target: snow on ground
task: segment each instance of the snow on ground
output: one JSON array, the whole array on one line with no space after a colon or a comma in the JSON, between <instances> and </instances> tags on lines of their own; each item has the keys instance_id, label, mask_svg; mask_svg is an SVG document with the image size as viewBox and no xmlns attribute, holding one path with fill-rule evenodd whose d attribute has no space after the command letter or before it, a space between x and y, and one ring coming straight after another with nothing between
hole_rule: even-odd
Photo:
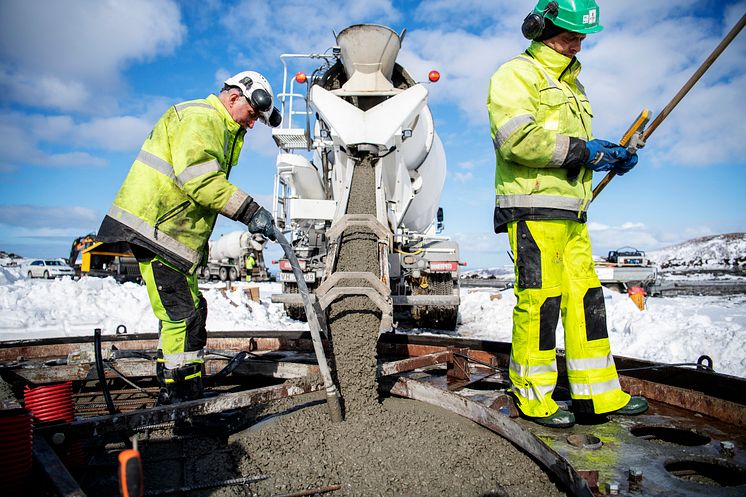
<instances>
[{"instance_id":1,"label":"snow on ground","mask_svg":"<svg viewBox=\"0 0 746 497\"><path fill-rule=\"evenodd\" d=\"M640 311L626 295L604 290L611 345L615 354L668 363L695 362L700 355L707 354L713 359L715 368L719 372L746 377L746 296L648 298L646 311ZM20 267L0 267L0 340L14 340L50 337L92 335L94 328L102 328L104 334L114 334L118 325L125 324L129 333L157 331L157 321L151 311L145 287L132 283L119 284L110 278L104 279L85 277L78 281L67 279L50 280L26 279ZM234 291L224 291L225 284L204 285L203 291L209 307L207 327L209 331L287 329L308 329L306 324L287 318L281 305L270 303L270 295L280 291L279 283L260 283L260 303L251 301L243 290L246 285L242 284ZM512 289L503 291L487 288L463 288L461 292L460 325L455 334L466 337L510 342L512 311L515 301ZM558 326L558 347L564 347L561 322Z\"/></svg>"},{"instance_id":2,"label":"snow on ground","mask_svg":"<svg viewBox=\"0 0 746 497\"><path fill-rule=\"evenodd\" d=\"M667 363L694 362L703 354L711 356L716 371L746 378L746 295L723 297L699 297L647 298L646 310L640 311L627 296L604 289L610 342L614 354ZM516 301L512 289L497 292L492 289L468 288L461 291L462 301L460 308L461 324L458 330L460 336L501 341L511 341L512 311ZM563 327L560 321L557 330L557 347L564 348Z\"/></svg>"}]
</instances>

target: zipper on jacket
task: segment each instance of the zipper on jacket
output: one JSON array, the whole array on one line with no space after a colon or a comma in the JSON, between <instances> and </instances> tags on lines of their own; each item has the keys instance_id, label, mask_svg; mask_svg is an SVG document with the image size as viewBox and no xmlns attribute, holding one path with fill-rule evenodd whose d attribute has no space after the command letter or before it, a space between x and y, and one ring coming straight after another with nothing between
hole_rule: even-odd
<instances>
[{"instance_id":1,"label":"zipper on jacket","mask_svg":"<svg viewBox=\"0 0 746 497\"><path fill-rule=\"evenodd\" d=\"M190 202L188 200L179 204L165 213L160 217L156 221L154 225L154 238L157 239L158 227L161 224L173 218L187 208Z\"/></svg>"},{"instance_id":2,"label":"zipper on jacket","mask_svg":"<svg viewBox=\"0 0 746 497\"><path fill-rule=\"evenodd\" d=\"M234 137L231 147L230 155L228 159L226 171L226 179L227 179L233 166L232 165L233 155L235 150L235 146L239 137L243 135L246 131L242 128L241 128Z\"/></svg>"}]
</instances>

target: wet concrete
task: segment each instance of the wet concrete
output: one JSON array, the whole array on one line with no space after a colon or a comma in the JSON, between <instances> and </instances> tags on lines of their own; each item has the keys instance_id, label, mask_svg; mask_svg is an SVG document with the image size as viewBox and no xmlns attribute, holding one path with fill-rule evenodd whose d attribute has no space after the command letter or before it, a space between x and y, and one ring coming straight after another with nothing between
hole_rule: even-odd
<instances>
[{"instance_id":1,"label":"wet concrete","mask_svg":"<svg viewBox=\"0 0 746 497\"><path fill-rule=\"evenodd\" d=\"M347 296L337 300L328 307L328 321L332 342L332 363L343 400L345 417L367 416L380 411L376 379L377 358L376 349L381 317L381 312L371 300L363 296ZM335 271L369 272L380 278L380 267L378 257L377 236L365 228L353 227L344 231ZM355 166L347 212L351 214L375 214L375 176L371 160L365 160ZM339 286L369 286L364 280L349 279L341 281Z\"/></svg>"},{"instance_id":2,"label":"wet concrete","mask_svg":"<svg viewBox=\"0 0 746 497\"><path fill-rule=\"evenodd\" d=\"M412 400L388 398L381 405L378 413L349 417L342 423L330 424L325 404L317 405L278 417L266 423L231 437L232 448L245 457L238 463L241 474L266 474L272 477L256 486L260 496L284 493L340 484L342 489L330 495L357 496L558 496L563 495L535 463L506 441L474 423L442 409Z\"/></svg>"}]
</instances>

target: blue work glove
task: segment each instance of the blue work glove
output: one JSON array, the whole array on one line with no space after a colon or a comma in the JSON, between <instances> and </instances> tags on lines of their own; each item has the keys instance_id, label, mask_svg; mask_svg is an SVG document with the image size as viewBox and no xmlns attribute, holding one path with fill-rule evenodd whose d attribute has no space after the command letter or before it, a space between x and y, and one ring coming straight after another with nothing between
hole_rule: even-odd
<instances>
[{"instance_id":1,"label":"blue work glove","mask_svg":"<svg viewBox=\"0 0 746 497\"><path fill-rule=\"evenodd\" d=\"M638 161L638 157L636 153L634 153L629 155L628 159L625 161L620 161L614 164L613 170L617 175L621 176L628 172L635 167Z\"/></svg>"},{"instance_id":2,"label":"blue work glove","mask_svg":"<svg viewBox=\"0 0 746 497\"><path fill-rule=\"evenodd\" d=\"M608 171L615 167L616 164L626 162L630 159L630 155L626 148L608 141L597 139L586 142L586 147L589 153L589 155L585 165L594 171Z\"/></svg>"},{"instance_id":3,"label":"blue work glove","mask_svg":"<svg viewBox=\"0 0 746 497\"><path fill-rule=\"evenodd\" d=\"M265 209L260 207L251 218L247 224L248 230L252 233L260 233L272 241L277 241L274 232L274 222L270 213Z\"/></svg>"}]
</instances>

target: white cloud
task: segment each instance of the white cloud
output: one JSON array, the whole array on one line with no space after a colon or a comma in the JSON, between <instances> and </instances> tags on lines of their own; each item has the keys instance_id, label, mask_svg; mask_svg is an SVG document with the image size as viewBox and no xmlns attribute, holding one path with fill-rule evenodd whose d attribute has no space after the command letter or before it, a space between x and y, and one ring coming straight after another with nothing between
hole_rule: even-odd
<instances>
[{"instance_id":1,"label":"white cloud","mask_svg":"<svg viewBox=\"0 0 746 497\"><path fill-rule=\"evenodd\" d=\"M52 0L39 2L0 2L0 89L7 98L32 106L51 107L62 110L93 110L87 108L103 94L109 94L122 86L120 71L129 63L147 60L161 54L171 53L182 41L186 32L177 3L169 0L132 0L125 2L89 2L85 0ZM100 112L102 106L95 106L95 111Z\"/></svg>"},{"instance_id":2,"label":"white cloud","mask_svg":"<svg viewBox=\"0 0 746 497\"><path fill-rule=\"evenodd\" d=\"M461 162L456 166L462 169L470 170L474 170L475 166L474 162L470 161L463 161L465 162Z\"/></svg>"},{"instance_id":3,"label":"white cloud","mask_svg":"<svg viewBox=\"0 0 746 497\"><path fill-rule=\"evenodd\" d=\"M27 164L51 167L84 167L88 166L101 167L106 165L106 161L84 150L113 151L136 151L140 146L154 124L148 118L132 116L97 118L78 122L68 115L48 116L37 114L24 114L16 112L0 113L0 135L2 139L4 152L0 160L0 166L6 171L13 171L16 167ZM69 152L50 152L45 149L60 145L75 148Z\"/></svg>"},{"instance_id":4,"label":"white cloud","mask_svg":"<svg viewBox=\"0 0 746 497\"><path fill-rule=\"evenodd\" d=\"M461 172L456 172L452 173L454 180L460 183L465 183L473 179L473 174L469 171L463 173Z\"/></svg>"},{"instance_id":5,"label":"white cloud","mask_svg":"<svg viewBox=\"0 0 746 497\"><path fill-rule=\"evenodd\" d=\"M237 46L236 50L240 53L246 52L251 55L244 57L244 63L256 64L257 60L264 64L268 61L276 64L279 53L288 52L304 53L315 52L323 52L334 44L332 29L337 32L352 24L372 21L390 24L400 19L401 15L390 0L334 0L324 2L323 7L316 3L299 0L290 0L282 2L271 2L267 0L243 0L234 4L221 21L243 46Z\"/></svg>"},{"instance_id":6,"label":"white cloud","mask_svg":"<svg viewBox=\"0 0 746 497\"><path fill-rule=\"evenodd\" d=\"M95 210L82 207L44 207L28 205L0 205L0 224L12 227L19 227L32 233L45 228L54 230L59 229L87 227L100 221L100 216Z\"/></svg>"}]
</instances>

